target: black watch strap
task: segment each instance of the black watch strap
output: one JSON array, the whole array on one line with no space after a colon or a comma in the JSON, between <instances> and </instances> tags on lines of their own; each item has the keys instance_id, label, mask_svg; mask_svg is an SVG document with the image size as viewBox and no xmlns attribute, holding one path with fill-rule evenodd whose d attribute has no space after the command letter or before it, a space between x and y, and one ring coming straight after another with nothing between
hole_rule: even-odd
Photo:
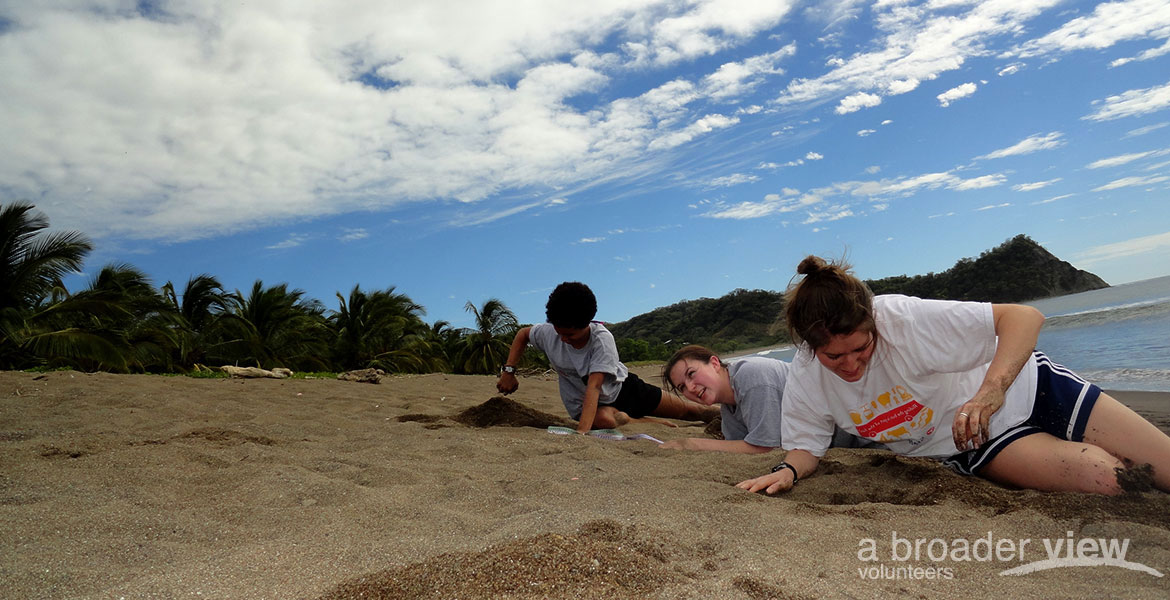
<instances>
[{"instance_id":1,"label":"black watch strap","mask_svg":"<svg viewBox=\"0 0 1170 600\"><path fill-rule=\"evenodd\" d=\"M514 375L516 372L516 367L512 365L504 365L502 368L502 372L512 374Z\"/></svg>"},{"instance_id":2,"label":"black watch strap","mask_svg":"<svg viewBox=\"0 0 1170 600\"><path fill-rule=\"evenodd\" d=\"M799 478L798 474L795 468L790 464L786 462L782 462L772 468L771 471L773 473L777 472L783 469L787 469L791 471L793 476L793 485L797 482Z\"/></svg>"}]
</instances>

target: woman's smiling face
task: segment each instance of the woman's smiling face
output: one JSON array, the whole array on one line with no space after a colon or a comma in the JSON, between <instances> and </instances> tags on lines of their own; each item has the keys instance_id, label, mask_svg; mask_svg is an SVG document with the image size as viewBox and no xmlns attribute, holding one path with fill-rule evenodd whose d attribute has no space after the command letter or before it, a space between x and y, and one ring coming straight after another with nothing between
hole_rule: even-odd
<instances>
[{"instance_id":1,"label":"woman's smiling face","mask_svg":"<svg viewBox=\"0 0 1170 600\"><path fill-rule=\"evenodd\" d=\"M704 405L712 405L717 403L730 404L734 403L730 387L729 376L715 355L708 360L686 359L678 362L671 368L668 376L671 383L685 398Z\"/></svg>"},{"instance_id":2,"label":"woman's smiling face","mask_svg":"<svg viewBox=\"0 0 1170 600\"><path fill-rule=\"evenodd\" d=\"M873 331L865 331L859 330L846 335L835 335L830 338L829 342L815 351L816 357L824 366L846 382L855 382L861 379L873 354L875 335Z\"/></svg>"}]
</instances>

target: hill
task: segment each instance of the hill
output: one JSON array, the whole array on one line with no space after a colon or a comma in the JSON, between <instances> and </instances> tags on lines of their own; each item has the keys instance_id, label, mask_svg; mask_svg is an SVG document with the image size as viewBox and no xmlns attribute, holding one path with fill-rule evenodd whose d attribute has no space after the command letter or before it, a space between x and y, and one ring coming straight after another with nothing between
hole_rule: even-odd
<instances>
[{"instance_id":1,"label":"hill","mask_svg":"<svg viewBox=\"0 0 1170 600\"><path fill-rule=\"evenodd\" d=\"M782 315L783 292L737 289L719 299L704 298L676 303L609 326L618 341L623 360L663 359L683 343L699 343L723 352L781 343L788 340ZM927 298L997 302L1020 302L1108 287L1107 283L1096 275L1076 268L1055 256L1025 235L1019 235L975 258L963 258L947 271L912 276L902 275L866 281L875 294L897 293Z\"/></svg>"}]
</instances>

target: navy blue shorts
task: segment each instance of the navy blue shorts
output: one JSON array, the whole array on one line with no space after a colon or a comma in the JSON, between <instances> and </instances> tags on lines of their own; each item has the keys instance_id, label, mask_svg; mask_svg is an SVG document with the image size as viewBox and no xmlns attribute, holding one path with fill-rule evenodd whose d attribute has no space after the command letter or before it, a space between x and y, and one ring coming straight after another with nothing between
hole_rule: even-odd
<instances>
[{"instance_id":1,"label":"navy blue shorts","mask_svg":"<svg viewBox=\"0 0 1170 600\"><path fill-rule=\"evenodd\" d=\"M1089 415L1102 391L1099 387L1084 380L1064 366L1054 363L1042 352L1035 352L1037 367L1037 388L1033 412L1027 420L994 438L980 448L954 455L942 462L959 473L968 475L977 474L1004 448L1016 440L1032 434L1045 432L1061 439L1077 442L1082 442Z\"/></svg>"}]
</instances>

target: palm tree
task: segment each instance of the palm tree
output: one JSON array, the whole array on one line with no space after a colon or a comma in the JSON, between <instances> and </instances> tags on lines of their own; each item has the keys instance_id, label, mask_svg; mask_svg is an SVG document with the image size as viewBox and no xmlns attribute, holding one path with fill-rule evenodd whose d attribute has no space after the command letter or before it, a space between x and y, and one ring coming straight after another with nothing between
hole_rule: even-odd
<instances>
[{"instance_id":1,"label":"palm tree","mask_svg":"<svg viewBox=\"0 0 1170 600\"><path fill-rule=\"evenodd\" d=\"M266 288L261 280L256 280L250 294L246 297L237 290L235 297L234 318L225 322L225 331L233 336L225 345L226 356L239 363L253 364L264 368L287 367L296 370L327 370L330 366L326 357L328 330L324 316L325 308L319 301L304 298L305 291L297 289L289 290L286 283Z\"/></svg>"},{"instance_id":2,"label":"palm tree","mask_svg":"<svg viewBox=\"0 0 1170 600\"><path fill-rule=\"evenodd\" d=\"M231 315L233 297L224 290L217 278L207 274L189 277L181 298L177 296L173 284L169 281L161 288L171 310L177 314L179 319L176 333L177 345L175 349L175 359L177 366L187 370L198 364L214 361L223 343L220 324Z\"/></svg>"},{"instance_id":3,"label":"palm tree","mask_svg":"<svg viewBox=\"0 0 1170 600\"><path fill-rule=\"evenodd\" d=\"M511 339L518 327L518 322L515 316L501 300L493 298L487 300L481 308L477 308L470 300L466 303L465 310L473 315L476 328L466 329L457 358L457 371L474 374L493 374L499 371L508 355Z\"/></svg>"},{"instance_id":4,"label":"palm tree","mask_svg":"<svg viewBox=\"0 0 1170 600\"><path fill-rule=\"evenodd\" d=\"M376 367L392 372L421 372L443 369L446 364L442 353L433 346L427 334L429 330L421 318L426 310L407 296L396 292L394 287L369 293L364 292L356 284L347 299L338 293L339 309L328 318L335 332L334 363L341 369Z\"/></svg>"},{"instance_id":5,"label":"palm tree","mask_svg":"<svg viewBox=\"0 0 1170 600\"><path fill-rule=\"evenodd\" d=\"M0 368L27 367L38 362L29 346L35 336L54 332L45 329L47 311L64 296L63 275L80 270L85 256L93 249L91 242L81 233L72 231L51 233L43 232L49 225L48 218L31 204L20 202L0 207ZM58 331L55 339L63 345L70 336ZM74 342L85 343L74 335Z\"/></svg>"}]
</instances>

